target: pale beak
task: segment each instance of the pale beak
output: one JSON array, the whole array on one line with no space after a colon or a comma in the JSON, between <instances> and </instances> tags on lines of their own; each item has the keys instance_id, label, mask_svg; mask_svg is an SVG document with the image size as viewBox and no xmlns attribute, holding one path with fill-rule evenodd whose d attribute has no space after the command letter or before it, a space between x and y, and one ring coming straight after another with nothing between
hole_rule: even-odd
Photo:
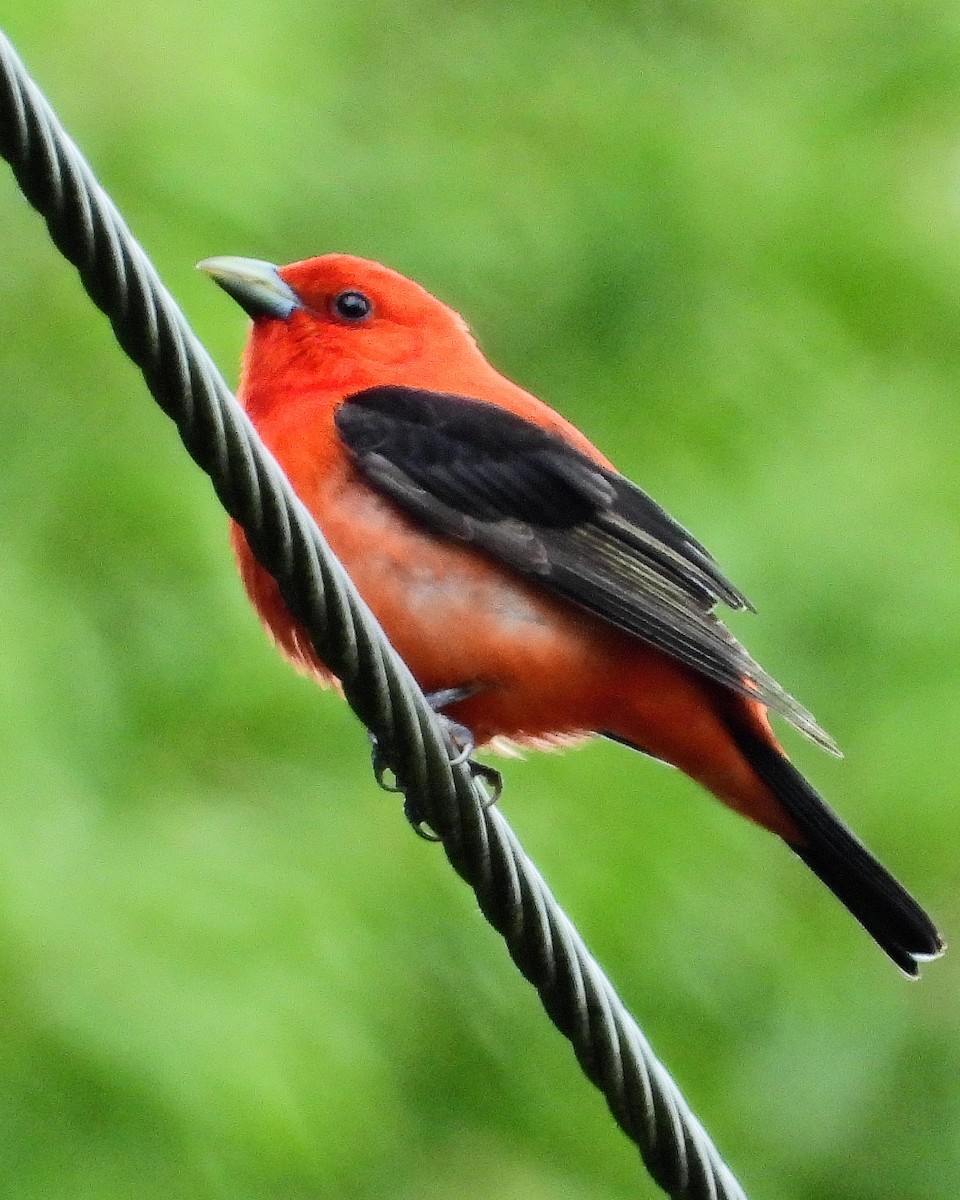
<instances>
[{"instance_id":1,"label":"pale beak","mask_svg":"<svg viewBox=\"0 0 960 1200\"><path fill-rule=\"evenodd\" d=\"M205 259L197 264L198 269L207 274L224 290L254 319L268 317L287 320L293 311L304 307L300 297L280 276L276 266L268 262L236 256L222 256Z\"/></svg>"}]
</instances>

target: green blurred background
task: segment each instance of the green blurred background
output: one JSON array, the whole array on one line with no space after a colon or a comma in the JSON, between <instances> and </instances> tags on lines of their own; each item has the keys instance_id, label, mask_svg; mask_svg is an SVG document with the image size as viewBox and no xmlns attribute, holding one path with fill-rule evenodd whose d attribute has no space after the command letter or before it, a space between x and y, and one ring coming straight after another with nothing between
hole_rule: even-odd
<instances>
[{"instance_id":1,"label":"green blurred background","mask_svg":"<svg viewBox=\"0 0 960 1200\"><path fill-rule=\"evenodd\" d=\"M241 313L192 268L202 256L235 252L284 262L335 248L380 259L421 281L466 314L493 361L569 416L709 545L762 612L731 622L763 662L821 718L849 755L836 764L788 733L796 759L952 934L960 925L957 819L960 537L960 8L938 2L479 3L61 3L8 4L4 26L231 380L245 331ZM0 1196L25 1200L616 1198L659 1195L440 852L413 838L394 800L374 788L365 736L344 705L291 672L269 646L239 591L215 497L5 171L0 179L0 301L3 310L0 502ZM701 795L687 780L614 745L507 764L504 810L755 1199L955 1198L960 1184L960 955L930 967L911 987L784 848Z\"/></svg>"}]
</instances>

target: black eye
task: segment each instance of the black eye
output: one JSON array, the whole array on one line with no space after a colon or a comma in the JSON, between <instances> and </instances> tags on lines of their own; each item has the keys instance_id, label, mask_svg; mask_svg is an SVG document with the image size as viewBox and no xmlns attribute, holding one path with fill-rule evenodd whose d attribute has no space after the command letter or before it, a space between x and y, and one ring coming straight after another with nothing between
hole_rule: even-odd
<instances>
[{"instance_id":1,"label":"black eye","mask_svg":"<svg viewBox=\"0 0 960 1200\"><path fill-rule=\"evenodd\" d=\"M345 320L353 322L360 322L372 313L372 304L368 297L359 291L348 290L337 295L333 301L333 308L336 314Z\"/></svg>"}]
</instances>

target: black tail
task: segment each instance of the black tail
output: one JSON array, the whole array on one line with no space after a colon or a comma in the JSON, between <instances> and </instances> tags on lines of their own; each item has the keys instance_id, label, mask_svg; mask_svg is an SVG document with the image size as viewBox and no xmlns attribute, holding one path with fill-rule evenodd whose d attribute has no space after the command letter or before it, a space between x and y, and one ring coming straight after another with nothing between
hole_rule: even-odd
<instances>
[{"instance_id":1,"label":"black tail","mask_svg":"<svg viewBox=\"0 0 960 1200\"><path fill-rule=\"evenodd\" d=\"M739 727L732 730L738 745L762 781L772 790L806 838L804 845L790 847L836 896L904 973L915 979L919 974L918 963L938 957L946 946L929 916L844 824L794 766L774 746L751 731Z\"/></svg>"}]
</instances>

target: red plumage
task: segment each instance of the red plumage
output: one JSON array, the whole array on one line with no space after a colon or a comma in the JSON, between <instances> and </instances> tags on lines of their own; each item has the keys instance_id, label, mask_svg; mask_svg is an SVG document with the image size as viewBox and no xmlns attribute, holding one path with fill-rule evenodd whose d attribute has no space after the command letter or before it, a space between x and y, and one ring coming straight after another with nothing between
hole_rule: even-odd
<instances>
[{"instance_id":1,"label":"red plumage","mask_svg":"<svg viewBox=\"0 0 960 1200\"><path fill-rule=\"evenodd\" d=\"M818 873L904 971L916 975L916 961L939 954L943 944L928 917L837 819L786 759L766 720L770 704L829 749L833 745L812 719L748 657L710 612L716 599L746 605L700 545L628 482L576 428L489 365L460 317L415 283L378 264L341 254L279 268L243 260L211 260L204 268L254 316L239 389L240 400L389 637L425 691L467 687L472 694L444 710L482 745L501 739L534 746L603 732L680 768L732 808L780 836ZM239 528L231 535L247 592L277 644L300 667L329 680L270 577L254 559Z\"/></svg>"}]
</instances>

